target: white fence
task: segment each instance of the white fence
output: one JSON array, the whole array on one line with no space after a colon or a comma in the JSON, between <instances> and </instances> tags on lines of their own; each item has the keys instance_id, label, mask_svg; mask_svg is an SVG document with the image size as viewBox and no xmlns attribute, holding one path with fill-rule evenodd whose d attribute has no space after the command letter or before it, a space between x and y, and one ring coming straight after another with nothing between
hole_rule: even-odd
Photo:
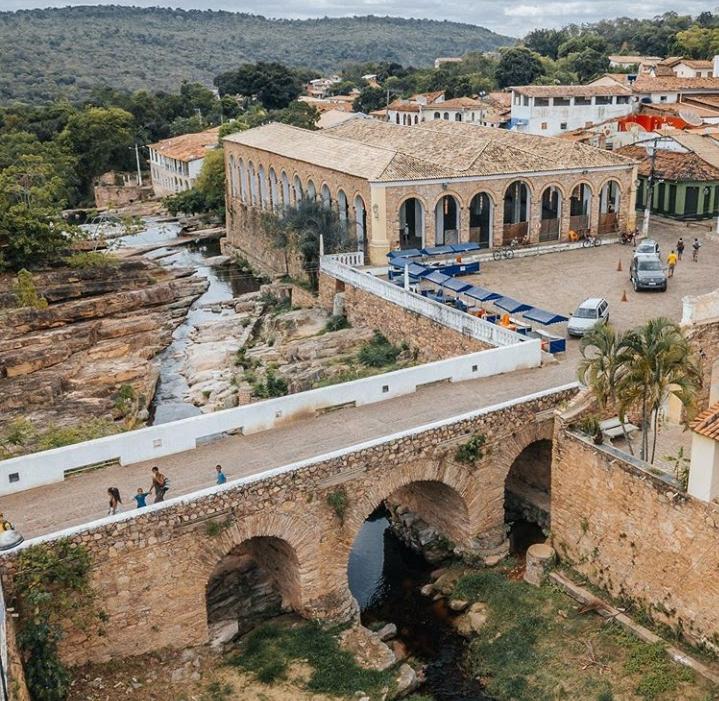
<instances>
[{"instance_id":1,"label":"white fence","mask_svg":"<svg viewBox=\"0 0 719 701\"><path fill-rule=\"evenodd\" d=\"M321 257L321 270L334 278L375 295L387 301L431 319L437 323L459 332L466 336L497 346L511 345L527 341L526 337L487 321L470 315L455 308L432 300L410 291L370 274L353 269L344 259L355 254L342 254Z\"/></svg>"},{"instance_id":2,"label":"white fence","mask_svg":"<svg viewBox=\"0 0 719 701\"><path fill-rule=\"evenodd\" d=\"M249 434L269 429L294 418L305 417L321 410L348 405L359 406L413 393L423 385L445 380L456 382L485 377L526 368L538 367L541 363L541 346L539 338L524 342L409 368L393 372L204 415L10 459L0 462L0 496L63 480L66 473L108 461L116 461L123 465L149 460L194 449L199 442L231 433Z\"/></svg>"}]
</instances>

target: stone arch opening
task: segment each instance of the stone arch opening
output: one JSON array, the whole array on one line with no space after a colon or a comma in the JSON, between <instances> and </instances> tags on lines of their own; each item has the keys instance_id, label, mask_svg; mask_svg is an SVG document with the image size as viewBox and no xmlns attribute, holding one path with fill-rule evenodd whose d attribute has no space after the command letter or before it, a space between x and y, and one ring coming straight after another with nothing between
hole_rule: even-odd
<instances>
[{"instance_id":1,"label":"stone arch opening","mask_svg":"<svg viewBox=\"0 0 719 701\"><path fill-rule=\"evenodd\" d=\"M469 240L477 243L483 248L489 248L491 245L491 233L493 222L493 210L492 201L489 195L485 191L474 195L469 206Z\"/></svg>"},{"instance_id":2,"label":"stone arch opening","mask_svg":"<svg viewBox=\"0 0 719 701\"><path fill-rule=\"evenodd\" d=\"M249 162L248 169L251 203L253 205L258 205L259 201L258 185L257 178L254 165L252 162Z\"/></svg>"},{"instance_id":3,"label":"stone arch opening","mask_svg":"<svg viewBox=\"0 0 719 701\"><path fill-rule=\"evenodd\" d=\"M541 208L540 241L549 241L558 240L560 236L560 228L562 197L561 192L557 186L550 185L542 192Z\"/></svg>"},{"instance_id":4,"label":"stone arch opening","mask_svg":"<svg viewBox=\"0 0 719 701\"><path fill-rule=\"evenodd\" d=\"M345 192L341 188L337 194L337 203L339 220L344 230L347 230L349 219L349 203Z\"/></svg>"},{"instance_id":5,"label":"stone arch opening","mask_svg":"<svg viewBox=\"0 0 719 701\"><path fill-rule=\"evenodd\" d=\"M521 181L515 181L508 186L504 196L504 213L503 242L506 246L514 239L520 240L528 238L529 226L530 193L527 184Z\"/></svg>"},{"instance_id":6,"label":"stone arch opening","mask_svg":"<svg viewBox=\"0 0 719 701\"><path fill-rule=\"evenodd\" d=\"M357 242L357 250L366 253L367 220L367 213L365 204L363 199L360 195L356 195L354 202L355 214L355 227Z\"/></svg>"},{"instance_id":7,"label":"stone arch opening","mask_svg":"<svg viewBox=\"0 0 719 701\"><path fill-rule=\"evenodd\" d=\"M298 206L302 200L304 196L302 184L300 179L298 175L295 175L293 182L294 194L295 202Z\"/></svg>"},{"instance_id":8,"label":"stone arch opening","mask_svg":"<svg viewBox=\"0 0 719 701\"><path fill-rule=\"evenodd\" d=\"M330 209L332 204L331 191L326 183L321 186L321 198L322 206L327 209Z\"/></svg>"},{"instance_id":9,"label":"stone arch opening","mask_svg":"<svg viewBox=\"0 0 719 701\"><path fill-rule=\"evenodd\" d=\"M259 165L258 170L259 196L260 206L263 208L268 208L270 204L270 197L267 178L265 169L263 165Z\"/></svg>"},{"instance_id":10,"label":"stone arch opening","mask_svg":"<svg viewBox=\"0 0 719 701\"><path fill-rule=\"evenodd\" d=\"M311 201L315 201L317 197L317 193L315 185L313 181L310 178L307 182L307 196Z\"/></svg>"},{"instance_id":11,"label":"stone arch opening","mask_svg":"<svg viewBox=\"0 0 719 701\"><path fill-rule=\"evenodd\" d=\"M618 230L620 200L621 196L621 190L618 182L614 180L610 180L605 183L600 192L600 203L598 233L602 234L614 232Z\"/></svg>"},{"instance_id":12,"label":"stone arch opening","mask_svg":"<svg viewBox=\"0 0 719 701\"><path fill-rule=\"evenodd\" d=\"M399 214L399 244L401 249L424 248L424 208L421 201L417 198L411 196L400 205Z\"/></svg>"},{"instance_id":13,"label":"stone arch opening","mask_svg":"<svg viewBox=\"0 0 719 701\"><path fill-rule=\"evenodd\" d=\"M539 439L528 444L513 461L505 480L505 519L507 523L525 523L534 524L542 529L548 530L550 521L552 443L551 439Z\"/></svg>"},{"instance_id":14,"label":"stone arch opening","mask_svg":"<svg viewBox=\"0 0 719 701\"><path fill-rule=\"evenodd\" d=\"M272 536L258 536L250 538L235 546L217 563L206 584L206 601L208 625L211 631L227 626L234 632L235 623L239 634L250 630L264 620L278 615L287 610L300 611L301 593L298 557L293 547L285 540Z\"/></svg>"},{"instance_id":15,"label":"stone arch opening","mask_svg":"<svg viewBox=\"0 0 719 701\"><path fill-rule=\"evenodd\" d=\"M270 167L269 172L269 183L271 206L274 210L280 209L280 196L278 179L274 168Z\"/></svg>"},{"instance_id":16,"label":"stone arch opening","mask_svg":"<svg viewBox=\"0 0 719 701\"><path fill-rule=\"evenodd\" d=\"M236 163L234 154L231 154L229 158L230 185L230 194L232 198L237 197L237 174Z\"/></svg>"},{"instance_id":17,"label":"stone arch opening","mask_svg":"<svg viewBox=\"0 0 719 701\"><path fill-rule=\"evenodd\" d=\"M285 208L290 206L291 202L290 184L289 179L286 172L282 170L281 175L281 183L282 205Z\"/></svg>"},{"instance_id":18,"label":"stone arch opening","mask_svg":"<svg viewBox=\"0 0 719 701\"><path fill-rule=\"evenodd\" d=\"M458 243L459 237L459 223L460 207L456 198L452 195L445 195L440 198L435 207L435 245L440 245Z\"/></svg>"},{"instance_id":19,"label":"stone arch opening","mask_svg":"<svg viewBox=\"0 0 719 701\"><path fill-rule=\"evenodd\" d=\"M248 202L248 192L247 171L244 162L241 157L239 160L240 194L243 204Z\"/></svg>"},{"instance_id":20,"label":"stone arch opening","mask_svg":"<svg viewBox=\"0 0 719 701\"><path fill-rule=\"evenodd\" d=\"M581 235L590 232L590 223L592 192L591 187L585 183L580 183L574 187L570 200L570 230L571 230Z\"/></svg>"}]
</instances>

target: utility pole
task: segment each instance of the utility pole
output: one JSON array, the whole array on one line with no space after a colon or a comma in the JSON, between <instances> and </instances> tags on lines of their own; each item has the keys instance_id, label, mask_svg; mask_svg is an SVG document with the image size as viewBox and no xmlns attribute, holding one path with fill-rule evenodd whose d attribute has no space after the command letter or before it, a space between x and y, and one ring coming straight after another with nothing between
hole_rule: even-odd
<instances>
[{"instance_id":1,"label":"utility pole","mask_svg":"<svg viewBox=\"0 0 719 701\"><path fill-rule=\"evenodd\" d=\"M137 172L138 184L141 188L143 184L141 169L139 150L139 146L136 142L134 149L135 149L136 160Z\"/></svg>"},{"instance_id":2,"label":"utility pole","mask_svg":"<svg viewBox=\"0 0 719 701\"><path fill-rule=\"evenodd\" d=\"M650 215L651 207L653 203L653 192L655 176L655 169L658 138L657 136L653 141L650 172L648 184L648 190L642 229L642 234L645 239L648 235Z\"/></svg>"}]
</instances>

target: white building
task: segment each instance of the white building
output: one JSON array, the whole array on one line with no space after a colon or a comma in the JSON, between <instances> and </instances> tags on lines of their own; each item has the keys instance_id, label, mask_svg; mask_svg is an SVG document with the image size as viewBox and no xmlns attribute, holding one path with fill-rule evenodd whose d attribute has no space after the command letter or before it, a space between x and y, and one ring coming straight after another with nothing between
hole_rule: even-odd
<instances>
[{"instance_id":1,"label":"white building","mask_svg":"<svg viewBox=\"0 0 719 701\"><path fill-rule=\"evenodd\" d=\"M631 88L621 85L615 81L608 81L608 84L553 86L520 86L511 88L511 116L510 129L525 133L552 136L630 114L637 99L633 96Z\"/></svg>"},{"instance_id":2,"label":"white building","mask_svg":"<svg viewBox=\"0 0 719 701\"><path fill-rule=\"evenodd\" d=\"M219 146L219 126L199 133L192 133L170 138L149 146L151 179L155 195L159 197L175 194L192 188L200 172L206 153Z\"/></svg>"},{"instance_id":3,"label":"white building","mask_svg":"<svg viewBox=\"0 0 719 701\"><path fill-rule=\"evenodd\" d=\"M472 123L484 126L501 127L507 120L499 101L490 96L479 99L464 97L446 99L443 92L417 94L407 99L394 100L385 110L378 110L371 115L376 118L405 126L439 120Z\"/></svg>"},{"instance_id":4,"label":"white building","mask_svg":"<svg viewBox=\"0 0 719 701\"><path fill-rule=\"evenodd\" d=\"M453 64L462 63L463 59L462 57L439 57L435 59L434 64L435 69L439 69L442 65L447 64Z\"/></svg>"},{"instance_id":5,"label":"white building","mask_svg":"<svg viewBox=\"0 0 719 701\"><path fill-rule=\"evenodd\" d=\"M662 61L662 57L633 55L609 55L609 64L610 68L622 70L634 70L638 72L645 72Z\"/></svg>"}]
</instances>

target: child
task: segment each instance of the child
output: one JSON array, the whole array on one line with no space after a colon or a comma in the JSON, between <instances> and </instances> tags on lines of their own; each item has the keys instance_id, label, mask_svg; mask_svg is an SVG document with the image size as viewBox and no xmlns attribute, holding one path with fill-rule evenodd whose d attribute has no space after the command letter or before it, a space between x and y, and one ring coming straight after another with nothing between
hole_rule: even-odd
<instances>
[{"instance_id":1,"label":"child","mask_svg":"<svg viewBox=\"0 0 719 701\"><path fill-rule=\"evenodd\" d=\"M110 497L109 504L108 515L112 515L116 514L119 506L122 503L120 493L118 488L114 487L110 487L107 491Z\"/></svg>"},{"instance_id":2,"label":"child","mask_svg":"<svg viewBox=\"0 0 719 701\"><path fill-rule=\"evenodd\" d=\"M144 492L142 488L138 488L136 495L132 498L136 501L137 507L139 509L147 506L146 502L146 498L150 495L150 492Z\"/></svg>"}]
</instances>

